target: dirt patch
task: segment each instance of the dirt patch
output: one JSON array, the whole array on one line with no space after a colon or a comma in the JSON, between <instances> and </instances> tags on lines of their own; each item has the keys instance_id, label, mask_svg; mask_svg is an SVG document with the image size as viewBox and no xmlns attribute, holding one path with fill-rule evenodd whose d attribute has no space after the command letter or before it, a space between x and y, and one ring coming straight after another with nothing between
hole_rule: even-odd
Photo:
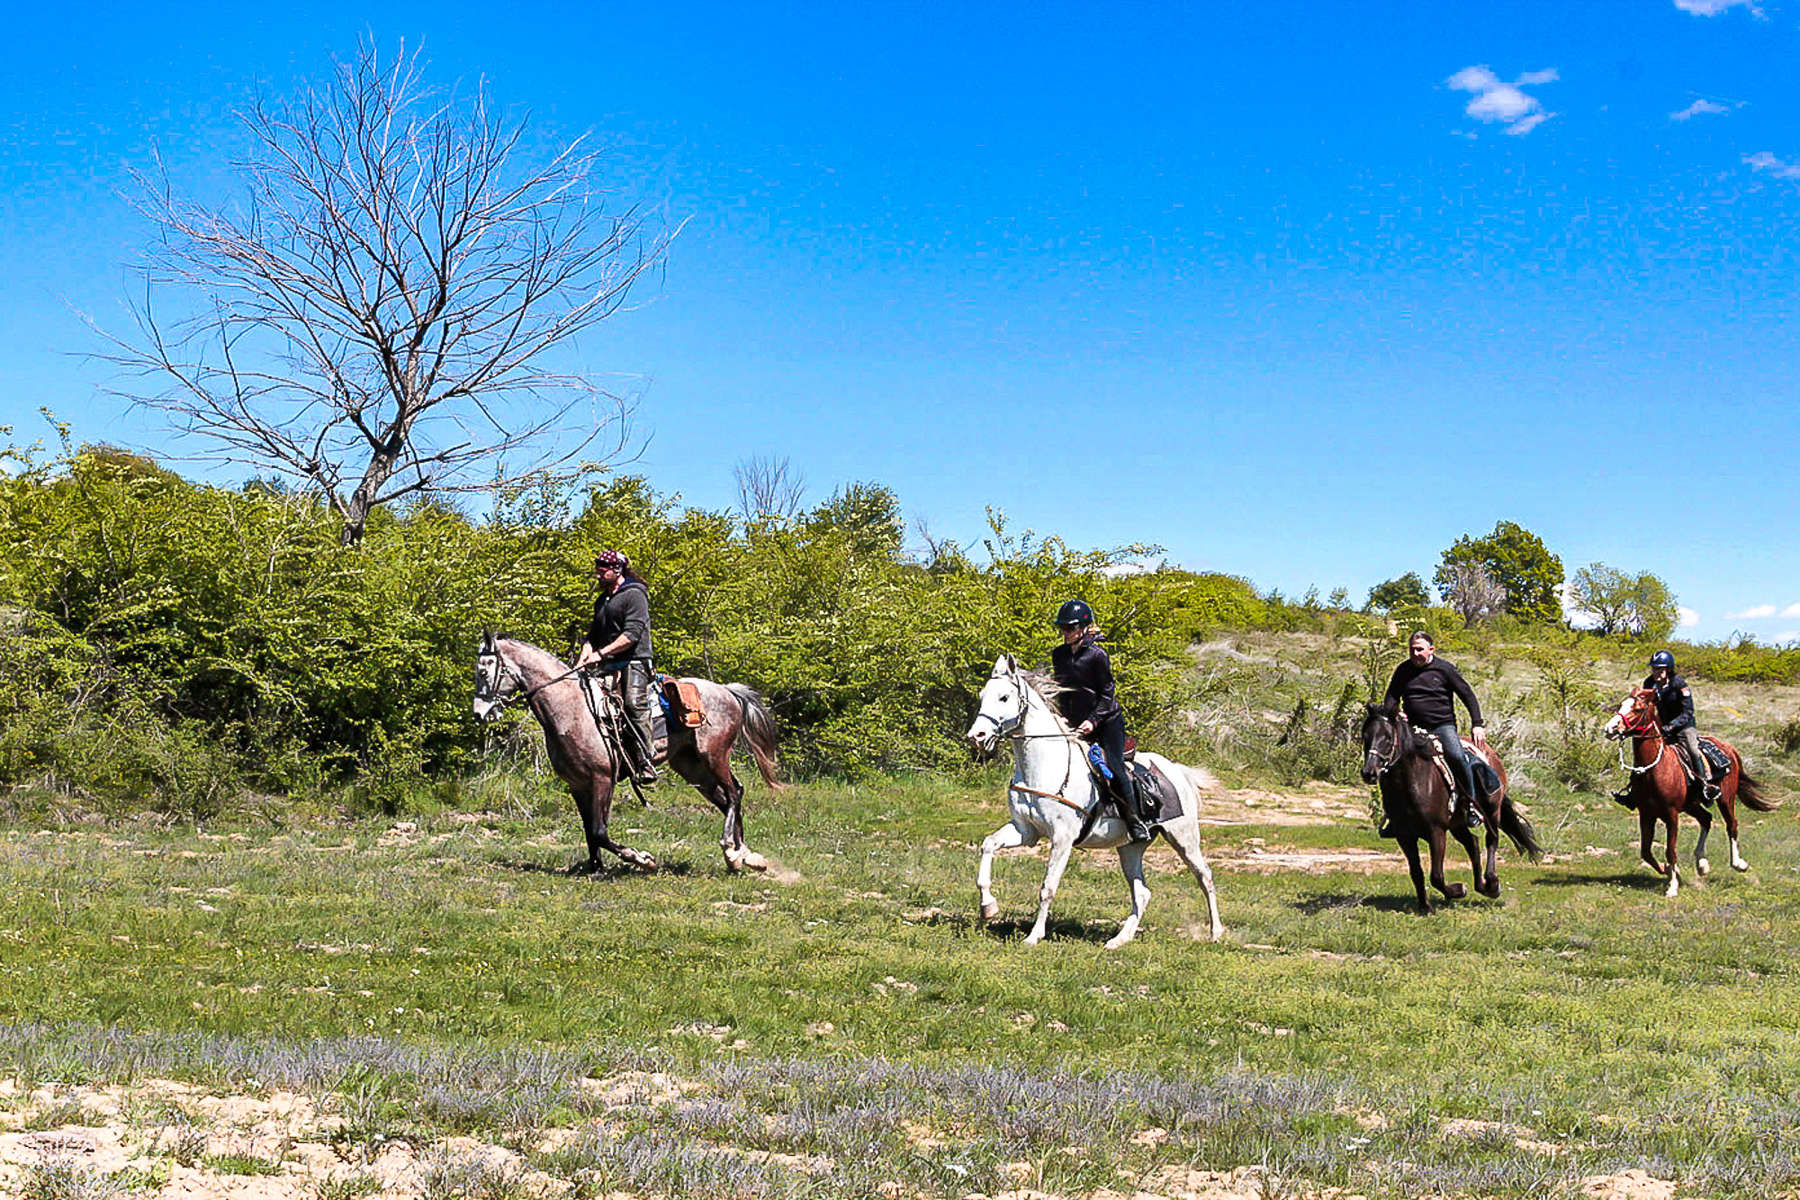
<instances>
[{"instance_id":1,"label":"dirt patch","mask_svg":"<svg viewBox=\"0 0 1800 1200\"><path fill-rule=\"evenodd\" d=\"M1201 825L1225 826L1249 824L1283 826L1332 825L1344 820L1367 821L1369 814L1368 790L1313 781L1295 791L1281 792L1258 788L1214 789L1203 793L1199 817Z\"/></svg>"},{"instance_id":2,"label":"dirt patch","mask_svg":"<svg viewBox=\"0 0 1800 1200\"><path fill-rule=\"evenodd\" d=\"M1678 1189L1674 1182L1657 1179L1640 1169L1634 1168L1614 1175L1589 1177L1582 1181L1579 1194L1599 1200L1673 1200Z\"/></svg>"}]
</instances>

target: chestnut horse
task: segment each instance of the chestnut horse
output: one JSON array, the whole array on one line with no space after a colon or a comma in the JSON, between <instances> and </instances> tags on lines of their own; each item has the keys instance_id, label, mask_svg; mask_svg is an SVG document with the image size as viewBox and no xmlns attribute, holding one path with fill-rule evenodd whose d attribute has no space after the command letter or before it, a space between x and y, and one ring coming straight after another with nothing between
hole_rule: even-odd
<instances>
[{"instance_id":1,"label":"chestnut horse","mask_svg":"<svg viewBox=\"0 0 1800 1200\"><path fill-rule=\"evenodd\" d=\"M1479 802L1485 829L1485 868L1479 859L1473 833L1454 815L1449 784L1434 762L1431 741L1415 734L1409 722L1400 717L1397 702L1368 705L1362 729L1363 780L1380 785L1384 809L1408 863L1420 914L1432 913L1419 854L1418 839L1427 839L1430 852L1430 883L1448 900L1466 896L1464 884L1445 882L1444 869L1447 835L1452 836L1468 851L1478 892L1495 899L1501 894L1497 868L1498 833L1504 831L1520 851L1537 860L1543 854L1531 826L1512 803L1506 773L1497 753L1465 743L1465 754L1483 758L1502 782L1500 787Z\"/></svg>"},{"instance_id":2,"label":"chestnut horse","mask_svg":"<svg viewBox=\"0 0 1800 1200\"><path fill-rule=\"evenodd\" d=\"M1641 824L1640 854L1644 862L1668 879L1665 895L1673 898L1679 891L1677 844L1679 818L1685 810L1700 827L1695 853L1696 872L1703 877L1711 870L1704 852L1713 817L1702 803L1689 807L1689 780L1679 753L1663 738L1653 690L1638 687L1627 694L1603 731L1609 739L1632 738L1633 750L1629 790ZM1740 872L1749 869L1739 850L1738 800L1757 812L1773 811L1776 806L1764 796L1760 784L1744 771L1740 754L1722 738L1701 735L1721 748L1731 764L1718 785L1718 803L1729 837L1731 867ZM1667 828L1666 865L1657 863L1652 846L1656 824L1660 819Z\"/></svg>"},{"instance_id":3,"label":"chestnut horse","mask_svg":"<svg viewBox=\"0 0 1800 1200\"><path fill-rule=\"evenodd\" d=\"M570 787L582 820L588 848L587 870L599 868L601 850L610 851L628 864L652 871L659 865L653 855L615 843L608 833L611 804L621 768L593 718L576 671L554 655L531 644L490 631L483 635L476 658L474 712L481 720L491 719L508 700L522 697L543 728L550 761L557 775ZM703 719L696 729L671 719L667 743L658 743L657 757L691 783L725 815L720 847L728 870L767 870L768 862L744 844L742 815L743 784L732 773L729 752L741 734L765 782L777 791L775 723L761 697L747 685L686 678L699 692Z\"/></svg>"}]
</instances>

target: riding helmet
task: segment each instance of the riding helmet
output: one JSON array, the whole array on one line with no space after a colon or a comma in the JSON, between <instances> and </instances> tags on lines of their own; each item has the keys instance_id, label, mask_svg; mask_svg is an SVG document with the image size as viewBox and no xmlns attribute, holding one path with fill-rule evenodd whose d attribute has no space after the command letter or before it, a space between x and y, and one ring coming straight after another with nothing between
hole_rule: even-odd
<instances>
[{"instance_id":1,"label":"riding helmet","mask_svg":"<svg viewBox=\"0 0 1800 1200\"><path fill-rule=\"evenodd\" d=\"M1649 664L1652 669L1662 667L1674 670L1676 664L1673 654L1666 650L1659 650L1650 657Z\"/></svg>"},{"instance_id":2,"label":"riding helmet","mask_svg":"<svg viewBox=\"0 0 1800 1200\"><path fill-rule=\"evenodd\" d=\"M1094 618L1092 610L1086 602L1074 598L1062 604L1054 619L1054 624L1059 627L1079 627L1093 624Z\"/></svg>"}]
</instances>

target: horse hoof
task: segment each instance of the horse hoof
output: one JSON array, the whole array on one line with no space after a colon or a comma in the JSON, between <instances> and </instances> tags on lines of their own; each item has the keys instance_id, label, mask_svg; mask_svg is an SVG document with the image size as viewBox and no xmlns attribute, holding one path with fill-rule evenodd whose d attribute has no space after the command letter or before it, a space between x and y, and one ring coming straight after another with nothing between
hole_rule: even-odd
<instances>
[{"instance_id":1,"label":"horse hoof","mask_svg":"<svg viewBox=\"0 0 1800 1200\"><path fill-rule=\"evenodd\" d=\"M1028 947L1038 945L1042 940L1042 935L1033 933L1025 938L1022 944Z\"/></svg>"},{"instance_id":2,"label":"horse hoof","mask_svg":"<svg viewBox=\"0 0 1800 1200\"><path fill-rule=\"evenodd\" d=\"M1737 859L1732 861L1731 865L1734 870L1740 872L1747 872L1749 867L1747 860Z\"/></svg>"},{"instance_id":3,"label":"horse hoof","mask_svg":"<svg viewBox=\"0 0 1800 1200\"><path fill-rule=\"evenodd\" d=\"M659 868L659 863L655 857L647 853L638 852L629 860L632 865L645 872L656 872Z\"/></svg>"},{"instance_id":4,"label":"horse hoof","mask_svg":"<svg viewBox=\"0 0 1800 1200\"><path fill-rule=\"evenodd\" d=\"M733 873L741 872L746 865L744 854L727 849L722 853L727 870Z\"/></svg>"},{"instance_id":5,"label":"horse hoof","mask_svg":"<svg viewBox=\"0 0 1800 1200\"><path fill-rule=\"evenodd\" d=\"M1107 941L1104 945L1104 949L1109 950L1115 950L1132 940L1130 936L1120 933Z\"/></svg>"},{"instance_id":6,"label":"horse hoof","mask_svg":"<svg viewBox=\"0 0 1800 1200\"><path fill-rule=\"evenodd\" d=\"M1446 886L1444 892L1447 898L1454 899L1461 899L1466 897L1467 891L1465 885L1460 882L1456 882Z\"/></svg>"},{"instance_id":7,"label":"horse hoof","mask_svg":"<svg viewBox=\"0 0 1800 1200\"><path fill-rule=\"evenodd\" d=\"M1703 858L1696 861L1696 868L1698 875L1703 877L1710 873L1711 868L1709 860Z\"/></svg>"},{"instance_id":8,"label":"horse hoof","mask_svg":"<svg viewBox=\"0 0 1800 1200\"><path fill-rule=\"evenodd\" d=\"M748 870L758 872L765 872L769 870L769 862L765 857L756 852L746 850L741 857L742 866Z\"/></svg>"},{"instance_id":9,"label":"horse hoof","mask_svg":"<svg viewBox=\"0 0 1800 1200\"><path fill-rule=\"evenodd\" d=\"M980 918L985 922L992 922L999 917L1000 910L997 902L990 902L980 905Z\"/></svg>"},{"instance_id":10,"label":"horse hoof","mask_svg":"<svg viewBox=\"0 0 1800 1200\"><path fill-rule=\"evenodd\" d=\"M1497 880L1484 883L1480 889L1481 894L1492 899L1498 899L1501 895L1501 889Z\"/></svg>"}]
</instances>

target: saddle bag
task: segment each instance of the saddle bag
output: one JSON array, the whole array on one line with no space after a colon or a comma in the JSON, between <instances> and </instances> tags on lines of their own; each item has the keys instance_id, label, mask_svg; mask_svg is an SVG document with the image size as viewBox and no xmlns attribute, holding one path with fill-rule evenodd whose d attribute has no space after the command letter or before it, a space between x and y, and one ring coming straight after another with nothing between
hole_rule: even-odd
<instances>
[{"instance_id":1,"label":"saddle bag","mask_svg":"<svg viewBox=\"0 0 1800 1200\"><path fill-rule=\"evenodd\" d=\"M667 676L660 677L663 706L671 716L679 712L683 724L689 728L697 728L704 723L704 705L697 685L689 681Z\"/></svg>"}]
</instances>

